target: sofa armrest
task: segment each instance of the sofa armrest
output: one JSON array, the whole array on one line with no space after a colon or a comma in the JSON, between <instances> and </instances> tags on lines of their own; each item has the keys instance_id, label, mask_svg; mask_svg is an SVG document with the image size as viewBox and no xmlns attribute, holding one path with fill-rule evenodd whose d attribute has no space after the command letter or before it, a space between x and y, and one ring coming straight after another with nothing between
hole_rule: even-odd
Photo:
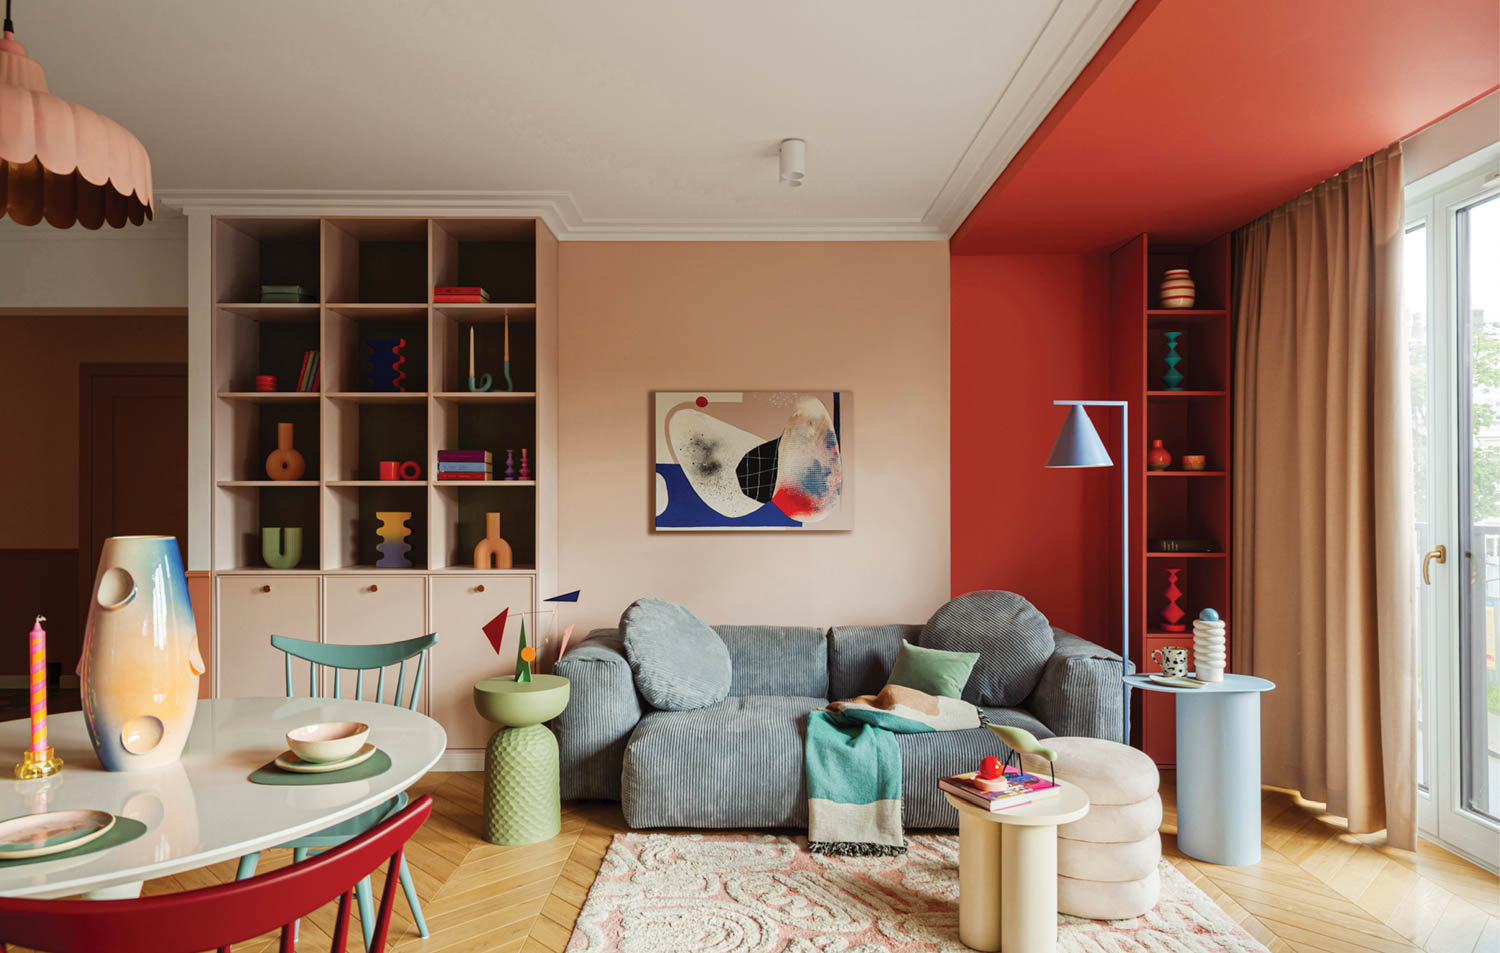
<instances>
[{"instance_id":1,"label":"sofa armrest","mask_svg":"<svg viewBox=\"0 0 1500 953\"><path fill-rule=\"evenodd\" d=\"M1124 688L1122 684L1121 655L1057 627L1053 627L1055 649L1045 666L1039 682L1024 705L1058 736L1081 736L1120 740L1122 732Z\"/></svg>"},{"instance_id":2,"label":"sofa armrest","mask_svg":"<svg viewBox=\"0 0 1500 953\"><path fill-rule=\"evenodd\" d=\"M553 723L559 744L561 793L563 799L592 798L620 800L622 767L626 745L644 710L634 684L631 668L624 654L623 640L617 629L602 629L591 632L588 638L568 651L556 664L555 673L570 679L570 700L566 709Z\"/></svg>"}]
</instances>

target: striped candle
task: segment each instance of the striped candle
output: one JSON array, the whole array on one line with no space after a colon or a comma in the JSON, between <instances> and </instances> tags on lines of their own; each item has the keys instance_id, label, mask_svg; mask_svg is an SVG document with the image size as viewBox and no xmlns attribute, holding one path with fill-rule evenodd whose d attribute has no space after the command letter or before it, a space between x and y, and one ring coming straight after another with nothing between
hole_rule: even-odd
<instances>
[{"instance_id":1,"label":"striped candle","mask_svg":"<svg viewBox=\"0 0 1500 953\"><path fill-rule=\"evenodd\" d=\"M48 748L46 702L46 634L41 625L46 617L38 615L29 636L30 682L31 751L40 758L45 757Z\"/></svg>"}]
</instances>

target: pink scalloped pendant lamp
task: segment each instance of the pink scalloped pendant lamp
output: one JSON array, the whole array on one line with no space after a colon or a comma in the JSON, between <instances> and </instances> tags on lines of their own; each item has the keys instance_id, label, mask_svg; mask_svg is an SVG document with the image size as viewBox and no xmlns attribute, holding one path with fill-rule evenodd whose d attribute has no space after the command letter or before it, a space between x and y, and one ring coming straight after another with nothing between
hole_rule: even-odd
<instances>
[{"instance_id":1,"label":"pink scalloped pendant lamp","mask_svg":"<svg viewBox=\"0 0 1500 953\"><path fill-rule=\"evenodd\" d=\"M0 46L0 217L8 216L21 225L34 225L43 221L63 229L78 223L95 230L106 224L117 228L129 223L137 225L154 216L150 164L146 150L132 133L108 118L48 93L41 65L27 57L24 47L14 39L8 4Z\"/></svg>"}]
</instances>

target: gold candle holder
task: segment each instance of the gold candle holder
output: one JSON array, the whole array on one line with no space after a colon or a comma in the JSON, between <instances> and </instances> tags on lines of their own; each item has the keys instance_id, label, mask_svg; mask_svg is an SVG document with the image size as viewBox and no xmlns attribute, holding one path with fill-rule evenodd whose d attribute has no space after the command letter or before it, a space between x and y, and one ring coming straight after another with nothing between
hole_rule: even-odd
<instances>
[{"instance_id":1,"label":"gold candle holder","mask_svg":"<svg viewBox=\"0 0 1500 953\"><path fill-rule=\"evenodd\" d=\"M63 766L63 760L55 756L53 746L47 746L42 754L28 750L23 753L23 761L15 765L14 770L16 778L24 780L39 779L58 773Z\"/></svg>"}]
</instances>

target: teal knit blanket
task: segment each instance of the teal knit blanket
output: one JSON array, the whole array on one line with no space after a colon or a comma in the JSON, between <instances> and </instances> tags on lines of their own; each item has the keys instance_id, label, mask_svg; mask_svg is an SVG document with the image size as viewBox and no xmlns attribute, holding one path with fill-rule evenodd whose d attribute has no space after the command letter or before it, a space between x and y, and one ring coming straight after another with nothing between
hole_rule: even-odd
<instances>
[{"instance_id":1,"label":"teal knit blanket","mask_svg":"<svg viewBox=\"0 0 1500 953\"><path fill-rule=\"evenodd\" d=\"M902 686L887 685L880 693L837 702L809 714L804 756L809 805L809 848L813 853L837 855L892 855L906 852L902 820L902 762L895 734L979 728L978 709L959 699L931 695Z\"/></svg>"}]
</instances>

